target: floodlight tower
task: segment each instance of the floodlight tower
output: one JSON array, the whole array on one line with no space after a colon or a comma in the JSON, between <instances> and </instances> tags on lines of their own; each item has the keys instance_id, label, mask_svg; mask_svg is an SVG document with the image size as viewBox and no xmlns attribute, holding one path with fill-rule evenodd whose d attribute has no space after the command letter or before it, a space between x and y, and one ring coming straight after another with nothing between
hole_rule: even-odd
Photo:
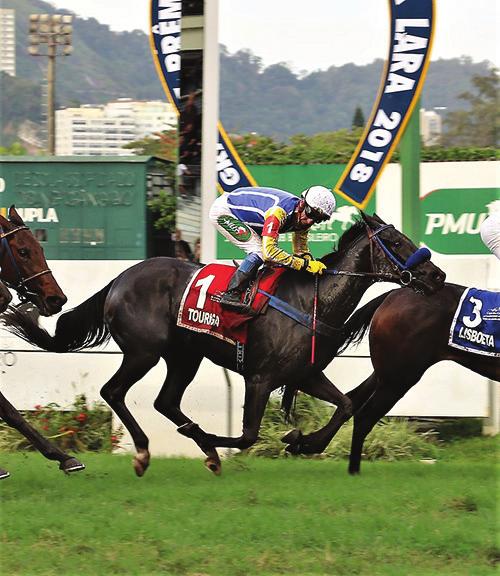
<instances>
[{"instance_id":1,"label":"floodlight tower","mask_svg":"<svg viewBox=\"0 0 500 576\"><path fill-rule=\"evenodd\" d=\"M48 57L47 76L47 123L48 135L47 150L50 155L55 155L55 64L57 56L69 56L72 52L72 34L73 28L72 24L73 16L57 14L31 14L29 28L29 43L28 52L33 56L43 56Z\"/></svg>"}]
</instances>

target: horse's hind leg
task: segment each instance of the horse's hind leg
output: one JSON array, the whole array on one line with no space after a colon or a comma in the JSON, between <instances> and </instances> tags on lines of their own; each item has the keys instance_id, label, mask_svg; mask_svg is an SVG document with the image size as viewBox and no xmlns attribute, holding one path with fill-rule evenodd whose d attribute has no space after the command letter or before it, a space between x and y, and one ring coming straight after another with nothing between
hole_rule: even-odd
<instances>
[{"instance_id":1,"label":"horse's hind leg","mask_svg":"<svg viewBox=\"0 0 500 576\"><path fill-rule=\"evenodd\" d=\"M341 426L345 422L351 417L352 411L352 407L351 400L339 390L334 385L323 373L318 373L308 383L299 385L299 389L310 395L339 406L326 426L317 431L304 436L299 430L293 430L283 437L282 441L288 444L286 450L294 454L310 454L323 452Z\"/></svg>"},{"instance_id":2,"label":"horse's hind leg","mask_svg":"<svg viewBox=\"0 0 500 576\"><path fill-rule=\"evenodd\" d=\"M259 374L245 379L245 395L243 419L243 428L241 436L237 437L229 437L216 435L207 433L195 424L184 426L178 431L191 438L206 452L217 447L237 448L241 450L251 447L257 440L260 426L267 402L271 393L276 387L273 381L269 378L263 379Z\"/></svg>"},{"instance_id":3,"label":"horse's hind leg","mask_svg":"<svg viewBox=\"0 0 500 576\"><path fill-rule=\"evenodd\" d=\"M0 418L4 420L8 425L14 428L27 438L35 448L39 451L48 459L60 462L59 468L66 473L82 470L86 467L80 461L64 452L40 434L34 427L30 425L10 402L0 392Z\"/></svg>"},{"instance_id":4,"label":"horse's hind leg","mask_svg":"<svg viewBox=\"0 0 500 576\"><path fill-rule=\"evenodd\" d=\"M189 434L185 433L188 426L199 428L192 420L183 413L180 407L182 398L186 389L193 379L197 372L203 357L203 355L195 356L190 352L189 358L183 356L181 351L172 351L164 357L167 364L167 377L154 403L155 409L169 419L178 426L179 432L189 437ZM205 461L206 466L217 475L221 473L221 463L216 448L197 442L202 451L206 454L207 458Z\"/></svg>"},{"instance_id":5,"label":"horse's hind leg","mask_svg":"<svg viewBox=\"0 0 500 576\"><path fill-rule=\"evenodd\" d=\"M125 404L125 397L129 389L149 371L158 361L160 357L156 354L140 353L125 353L120 367L110 380L104 385L100 392L102 397L114 411L131 435L137 452L134 461L134 468L137 475L142 476L148 467L150 458L148 438L130 412Z\"/></svg>"}]
</instances>

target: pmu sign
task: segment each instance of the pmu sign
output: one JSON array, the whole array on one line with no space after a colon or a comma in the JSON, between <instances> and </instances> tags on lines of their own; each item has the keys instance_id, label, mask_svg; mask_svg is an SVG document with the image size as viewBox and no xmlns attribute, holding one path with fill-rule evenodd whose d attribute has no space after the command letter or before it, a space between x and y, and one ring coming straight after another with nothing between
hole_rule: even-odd
<instances>
[{"instance_id":1,"label":"pmu sign","mask_svg":"<svg viewBox=\"0 0 500 576\"><path fill-rule=\"evenodd\" d=\"M429 62L434 28L434 0L390 0L391 40L388 59L386 63L378 96L362 137L335 190L360 209L365 208L385 165L389 160L395 147L399 140L418 100L425 78Z\"/></svg>"},{"instance_id":2,"label":"pmu sign","mask_svg":"<svg viewBox=\"0 0 500 576\"><path fill-rule=\"evenodd\" d=\"M465 255L491 254L480 238L480 226L489 213L495 211L500 208L500 188L465 188L463 189L439 189L433 191L421 199L421 241L432 250L442 254Z\"/></svg>"}]
</instances>

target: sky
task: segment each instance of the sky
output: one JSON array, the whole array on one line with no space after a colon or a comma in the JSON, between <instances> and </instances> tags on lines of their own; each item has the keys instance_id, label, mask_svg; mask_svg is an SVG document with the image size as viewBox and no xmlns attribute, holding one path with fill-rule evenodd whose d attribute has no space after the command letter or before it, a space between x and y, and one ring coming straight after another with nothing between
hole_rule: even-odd
<instances>
[{"instance_id":1,"label":"sky","mask_svg":"<svg viewBox=\"0 0 500 576\"><path fill-rule=\"evenodd\" d=\"M265 66L284 61L296 73L313 71L352 62L359 65L370 63L376 58L386 58L389 44L389 0L350 0L346 1L320 0L219 0L219 42L225 45L231 54L246 47L261 58ZM488 60L496 66L500 66L500 0L435 0L437 21L431 60L469 56L476 62ZM92 17L116 31L139 29L149 33L150 0L49 0L55 7L68 9L83 17Z\"/></svg>"}]
</instances>

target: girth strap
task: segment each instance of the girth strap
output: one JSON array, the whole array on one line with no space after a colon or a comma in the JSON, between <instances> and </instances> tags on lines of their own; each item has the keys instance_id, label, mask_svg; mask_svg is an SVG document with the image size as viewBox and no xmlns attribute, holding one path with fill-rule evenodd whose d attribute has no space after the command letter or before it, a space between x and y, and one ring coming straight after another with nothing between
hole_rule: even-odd
<instances>
[{"instance_id":1,"label":"girth strap","mask_svg":"<svg viewBox=\"0 0 500 576\"><path fill-rule=\"evenodd\" d=\"M268 297L269 301L268 305L304 326L310 330L312 330L312 315L300 311L285 301L275 296L270 294L263 290L259 289L258 292ZM316 320L316 333L329 337L336 337L342 329L338 328L332 327L318 319Z\"/></svg>"}]
</instances>

